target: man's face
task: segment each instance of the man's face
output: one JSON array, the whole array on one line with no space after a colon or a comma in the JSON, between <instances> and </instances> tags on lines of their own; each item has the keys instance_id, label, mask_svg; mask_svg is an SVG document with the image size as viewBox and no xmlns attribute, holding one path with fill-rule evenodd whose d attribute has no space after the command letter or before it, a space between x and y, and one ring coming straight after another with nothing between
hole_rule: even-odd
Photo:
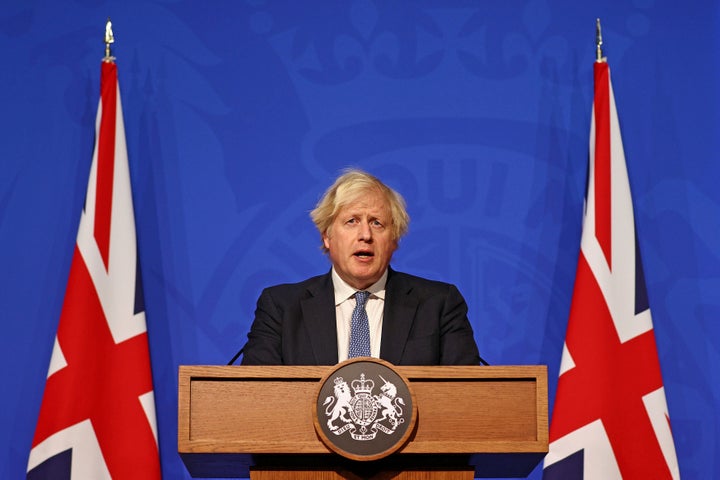
<instances>
[{"instance_id":1,"label":"man's face","mask_svg":"<svg viewBox=\"0 0 720 480\"><path fill-rule=\"evenodd\" d=\"M392 255L397 247L397 241L393 238L391 212L381 192L371 191L357 200L347 205L340 210L331 226L323 236L323 241L335 269L340 277L352 287L361 290L365 289L379 280L389 265Z\"/></svg>"}]
</instances>

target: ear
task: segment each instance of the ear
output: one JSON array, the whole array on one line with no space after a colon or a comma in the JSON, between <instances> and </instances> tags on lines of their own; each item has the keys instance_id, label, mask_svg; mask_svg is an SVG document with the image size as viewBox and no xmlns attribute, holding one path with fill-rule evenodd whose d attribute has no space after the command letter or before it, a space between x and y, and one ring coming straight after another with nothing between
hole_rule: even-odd
<instances>
[{"instance_id":1,"label":"ear","mask_svg":"<svg viewBox=\"0 0 720 480\"><path fill-rule=\"evenodd\" d=\"M327 232L322 235L322 238L325 249L329 250L330 246L330 241L329 237L328 232Z\"/></svg>"}]
</instances>

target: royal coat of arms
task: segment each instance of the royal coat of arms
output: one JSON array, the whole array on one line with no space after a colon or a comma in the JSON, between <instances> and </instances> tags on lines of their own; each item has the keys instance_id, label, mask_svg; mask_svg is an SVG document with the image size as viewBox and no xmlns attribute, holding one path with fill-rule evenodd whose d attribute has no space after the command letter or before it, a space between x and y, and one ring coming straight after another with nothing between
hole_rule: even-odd
<instances>
[{"instance_id":1,"label":"royal coat of arms","mask_svg":"<svg viewBox=\"0 0 720 480\"><path fill-rule=\"evenodd\" d=\"M409 382L390 363L378 358L360 357L348 360L338 365L324 376L320 383L313 407L314 426L322 442L331 450L353 461L372 461L384 458L401 449L407 442L415 428L417 416L417 408Z\"/></svg>"},{"instance_id":2,"label":"royal coat of arms","mask_svg":"<svg viewBox=\"0 0 720 480\"><path fill-rule=\"evenodd\" d=\"M379 432L389 435L394 434L398 426L405 421L403 415L404 399L398 395L397 387L378 374L377 379L380 386L378 394L374 394L375 380L366 377L364 371L360 376L349 383L340 376L334 378L334 392L333 396L327 396L323 404L327 418L327 426L331 433L338 436L347 433L355 440L362 441L373 440Z\"/></svg>"}]
</instances>

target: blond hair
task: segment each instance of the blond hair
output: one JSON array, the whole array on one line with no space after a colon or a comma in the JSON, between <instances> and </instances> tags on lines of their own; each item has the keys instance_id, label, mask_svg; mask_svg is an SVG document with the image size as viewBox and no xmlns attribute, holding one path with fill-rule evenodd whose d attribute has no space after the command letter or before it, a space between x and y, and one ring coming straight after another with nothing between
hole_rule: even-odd
<instances>
[{"instance_id":1,"label":"blond hair","mask_svg":"<svg viewBox=\"0 0 720 480\"><path fill-rule=\"evenodd\" d=\"M370 192L374 191L380 193L385 199L390 210L391 215L393 239L397 242L408 231L409 217L404 199L399 193L387 186L374 176L359 169L346 169L326 191L310 214L312 220L322 236L328 233L339 211L344 207ZM322 242L322 250L327 253L327 249Z\"/></svg>"}]
</instances>

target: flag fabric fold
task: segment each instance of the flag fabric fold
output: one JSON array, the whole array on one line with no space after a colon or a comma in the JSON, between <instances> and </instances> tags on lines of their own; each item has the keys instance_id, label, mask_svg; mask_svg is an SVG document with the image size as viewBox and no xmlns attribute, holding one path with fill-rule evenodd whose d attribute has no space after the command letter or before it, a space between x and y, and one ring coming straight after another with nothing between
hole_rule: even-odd
<instances>
[{"instance_id":1,"label":"flag fabric fold","mask_svg":"<svg viewBox=\"0 0 720 480\"><path fill-rule=\"evenodd\" d=\"M161 477L151 367L139 265L126 143L116 64L105 60L101 66L101 96L97 113L95 146L86 196L38 420L27 465L27 479L157 479Z\"/></svg>"},{"instance_id":2,"label":"flag fabric fold","mask_svg":"<svg viewBox=\"0 0 720 480\"><path fill-rule=\"evenodd\" d=\"M637 238L631 194L616 107L607 62L599 61L594 64L595 91L591 126L588 180L580 252L549 436L549 452L544 460L543 480L679 479L679 471L672 434Z\"/></svg>"}]
</instances>

